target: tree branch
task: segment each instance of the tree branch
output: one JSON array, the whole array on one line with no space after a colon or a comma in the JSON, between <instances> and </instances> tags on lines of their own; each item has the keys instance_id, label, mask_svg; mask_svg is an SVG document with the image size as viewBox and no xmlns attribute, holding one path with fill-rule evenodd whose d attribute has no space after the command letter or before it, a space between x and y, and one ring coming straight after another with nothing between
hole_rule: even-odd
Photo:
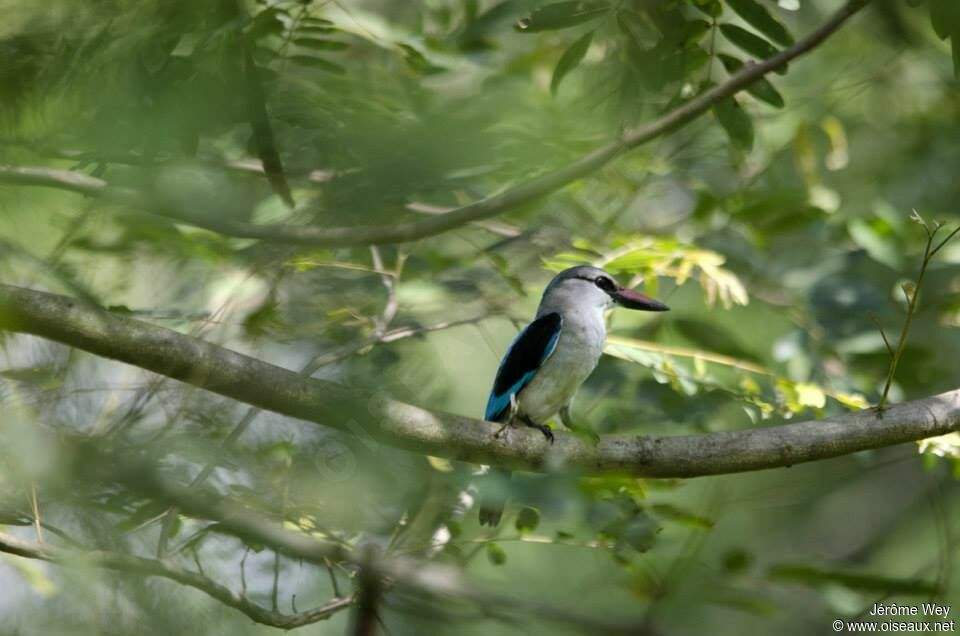
<instances>
[{"instance_id":1,"label":"tree branch","mask_svg":"<svg viewBox=\"0 0 960 636\"><path fill-rule=\"evenodd\" d=\"M512 431L508 441L493 438L498 425L452 414L430 411L381 396L361 394L334 383L303 377L297 373L173 331L102 310L62 296L0 284L0 329L36 335L102 356L132 364L254 406L362 436L371 436L385 444L441 457L533 471L552 470L562 466L594 474L614 472L653 477L690 477L782 467L945 434L960 429L960 390L890 407L881 414L869 410L845 415L766 428L686 436L647 437L634 435L607 435L595 446L577 436L558 431L555 445L546 444L540 432L522 428Z\"/></svg>"},{"instance_id":2,"label":"tree branch","mask_svg":"<svg viewBox=\"0 0 960 636\"><path fill-rule=\"evenodd\" d=\"M439 234L472 222L495 216L541 197L598 170L614 159L634 148L684 125L707 111L718 102L742 90L765 75L813 49L824 41L851 17L868 4L871 0L850 0L820 27L788 48L761 62L747 65L723 83L709 89L668 113L641 127L623 131L619 137L561 168L535 178L498 194L433 217L385 225L348 227L298 226L284 224L264 225L214 218L199 211L160 209L138 192L109 185L106 181L81 173L44 167L0 166L0 183L59 188L128 205L230 236L326 247L357 245L368 245L405 242Z\"/></svg>"},{"instance_id":3,"label":"tree branch","mask_svg":"<svg viewBox=\"0 0 960 636\"><path fill-rule=\"evenodd\" d=\"M5 533L0 533L0 551L26 558L37 559L59 564L78 564L113 570L130 572L142 575L163 577L201 591L218 601L242 612L255 622L285 629L291 629L327 619L335 613L352 605L355 601L354 595L334 599L313 609L295 614L285 614L265 609L226 587L201 574L183 568L169 560L154 560L119 553L96 550L84 550L68 549L25 541Z\"/></svg>"},{"instance_id":4,"label":"tree branch","mask_svg":"<svg viewBox=\"0 0 960 636\"><path fill-rule=\"evenodd\" d=\"M656 636L656 631L644 624L597 619L563 607L489 590L487 586L473 586L459 570L451 566L371 551L354 551L340 543L319 541L311 535L291 530L271 519L231 502L226 498L199 492L194 487L177 485L149 468L153 463L134 453L108 453L91 441L61 437L56 442L64 453L59 458L76 471L72 474L86 483L108 479L121 483L126 487L176 508L195 518L216 521L219 530L236 537L270 546L278 552L325 568L330 561L345 563L360 570L360 576L385 577L390 588L397 587L427 595L515 612L524 616L561 623L588 633L618 634L638 636ZM67 563L67 557L96 566L165 577L202 590L218 600L251 616L288 623L280 627L290 628L316 621L359 600L357 595L335 599L313 610L293 615L282 615L251 604L242 597L198 574L185 570L166 560L154 560L108 552L67 550L34 544L0 533L0 551L27 557Z\"/></svg>"}]
</instances>

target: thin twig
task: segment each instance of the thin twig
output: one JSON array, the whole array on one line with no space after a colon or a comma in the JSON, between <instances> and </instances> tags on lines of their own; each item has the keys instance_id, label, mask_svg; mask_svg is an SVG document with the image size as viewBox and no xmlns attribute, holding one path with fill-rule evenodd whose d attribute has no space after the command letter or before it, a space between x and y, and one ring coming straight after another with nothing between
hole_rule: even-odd
<instances>
[{"instance_id":1,"label":"thin twig","mask_svg":"<svg viewBox=\"0 0 960 636\"><path fill-rule=\"evenodd\" d=\"M405 261L405 256L398 254L395 269L391 272L385 271L377 247L371 247L375 271L380 274L383 283L387 291L387 300L380 316L377 320L373 335L365 341L356 345L351 345L337 352L320 355L311 359L299 372L300 377L308 377L324 366L334 363L351 356L368 347L381 341L395 316L398 308L396 289ZM223 441L220 447L225 450L230 449L258 416L262 413L262 409L251 407ZM157 551L157 558L164 558L166 551L166 546L177 512L174 507L164 513ZM191 482L191 487L198 487L206 481L220 463L214 460L206 464ZM156 517L146 522L152 523Z\"/></svg>"},{"instance_id":2,"label":"thin twig","mask_svg":"<svg viewBox=\"0 0 960 636\"><path fill-rule=\"evenodd\" d=\"M892 356L894 355L894 351L888 340L888 339L878 317L874 314L870 313L869 318L873 323L878 330L889 354Z\"/></svg>"},{"instance_id":3,"label":"thin twig","mask_svg":"<svg viewBox=\"0 0 960 636\"><path fill-rule=\"evenodd\" d=\"M241 597L246 597L247 591L247 584L245 568L246 564L246 560L250 552L250 547L246 546L242 557L240 563L241 592ZM336 596L340 596L337 593Z\"/></svg>"},{"instance_id":4,"label":"thin twig","mask_svg":"<svg viewBox=\"0 0 960 636\"><path fill-rule=\"evenodd\" d=\"M953 238L960 232L960 225L957 227L946 237L931 251L930 256L931 258Z\"/></svg>"},{"instance_id":5,"label":"thin twig","mask_svg":"<svg viewBox=\"0 0 960 636\"><path fill-rule=\"evenodd\" d=\"M334 569L329 559L325 557L324 561L330 578L332 588L335 596L339 597L340 593L338 583L335 574Z\"/></svg>"},{"instance_id":6,"label":"thin twig","mask_svg":"<svg viewBox=\"0 0 960 636\"><path fill-rule=\"evenodd\" d=\"M324 620L353 604L356 599L353 595L341 598L334 598L322 605L310 610L294 614L284 614L265 609L202 574L185 569L168 560L153 560L109 551L67 549L46 544L31 543L0 532L0 551L26 558L37 559L55 563L81 563L100 568L136 573L145 576L159 576L202 591L216 600L245 614L255 622L285 629L290 629Z\"/></svg>"},{"instance_id":7,"label":"thin twig","mask_svg":"<svg viewBox=\"0 0 960 636\"><path fill-rule=\"evenodd\" d=\"M38 498L36 484L31 482L30 491L30 502L34 525L38 543L43 543L43 534L41 522Z\"/></svg>"},{"instance_id":8,"label":"thin twig","mask_svg":"<svg viewBox=\"0 0 960 636\"><path fill-rule=\"evenodd\" d=\"M960 225L955 229L942 241L934 249L933 242L941 226L937 222L932 229L926 224L915 210L913 219L918 221L927 233L927 239L919 275L911 293L905 285L903 291L907 301L907 313L899 339L890 364L880 400L876 408L878 412L882 412L886 407L889 393L897 367L902 355L917 306L924 278L930 263L937 252L960 231Z\"/></svg>"}]
</instances>

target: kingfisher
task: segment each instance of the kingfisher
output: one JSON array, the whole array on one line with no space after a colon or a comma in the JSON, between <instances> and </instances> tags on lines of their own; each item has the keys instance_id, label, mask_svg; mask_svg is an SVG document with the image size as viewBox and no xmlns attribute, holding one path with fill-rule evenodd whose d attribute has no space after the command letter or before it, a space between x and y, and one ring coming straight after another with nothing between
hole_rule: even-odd
<instances>
[{"instance_id":1,"label":"kingfisher","mask_svg":"<svg viewBox=\"0 0 960 636\"><path fill-rule=\"evenodd\" d=\"M483 419L504 424L501 433L517 422L541 431L548 442L553 443L554 435L546 420L558 412L564 425L574 431L584 431L575 423L571 410L573 398L577 390L597 366L606 342L606 311L616 306L645 311L668 311L666 305L645 295L622 286L608 273L597 267L582 265L569 268L556 275L544 290L535 318L513 341L500 364L487 403ZM495 526L499 523L506 499L493 493L482 493L479 506L480 524ZM498 470L508 478L510 472Z\"/></svg>"}]
</instances>

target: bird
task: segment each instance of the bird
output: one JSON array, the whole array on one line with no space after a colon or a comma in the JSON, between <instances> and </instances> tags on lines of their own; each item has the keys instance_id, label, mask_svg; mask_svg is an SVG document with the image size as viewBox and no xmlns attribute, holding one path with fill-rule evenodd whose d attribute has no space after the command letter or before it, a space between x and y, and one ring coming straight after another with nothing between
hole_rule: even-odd
<instances>
[{"instance_id":1,"label":"bird","mask_svg":"<svg viewBox=\"0 0 960 636\"><path fill-rule=\"evenodd\" d=\"M541 431L549 443L554 443L554 434L546 421L558 412L564 425L574 431L585 432L572 417L572 403L575 393L596 367L606 343L606 311L617 306L635 310L660 312L670 310L666 305L645 295L620 285L612 275L602 269L587 265L579 265L564 270L557 274L545 288L534 319L518 335L507 350L498 368L483 419L504 424L497 436L518 422ZM503 494L489 490L480 494L479 516L481 525L499 525L506 501ZM502 478L509 478L509 472L497 469Z\"/></svg>"}]
</instances>

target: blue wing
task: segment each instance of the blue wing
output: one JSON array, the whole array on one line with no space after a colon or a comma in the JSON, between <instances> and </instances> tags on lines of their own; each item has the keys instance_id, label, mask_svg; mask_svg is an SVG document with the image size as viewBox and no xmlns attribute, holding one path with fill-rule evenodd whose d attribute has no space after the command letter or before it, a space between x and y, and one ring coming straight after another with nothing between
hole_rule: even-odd
<instances>
[{"instance_id":1,"label":"blue wing","mask_svg":"<svg viewBox=\"0 0 960 636\"><path fill-rule=\"evenodd\" d=\"M487 403L484 419L495 422L509 410L511 397L519 393L532 379L537 371L553 352L556 347L561 332L562 320L560 314L554 312L539 317L524 329L513 342L504 357L497 372L495 382Z\"/></svg>"}]
</instances>

